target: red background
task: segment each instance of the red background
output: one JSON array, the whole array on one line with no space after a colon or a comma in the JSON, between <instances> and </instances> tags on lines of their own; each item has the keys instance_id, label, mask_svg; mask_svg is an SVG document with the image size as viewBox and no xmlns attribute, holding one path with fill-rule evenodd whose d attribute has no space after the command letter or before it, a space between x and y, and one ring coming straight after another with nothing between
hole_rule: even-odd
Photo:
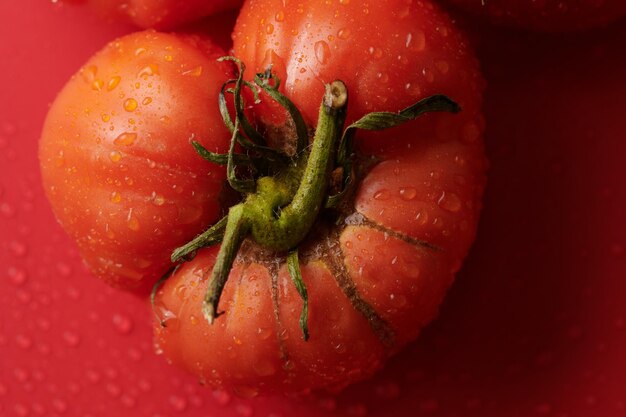
<instances>
[{"instance_id":1,"label":"red background","mask_svg":"<svg viewBox=\"0 0 626 417\"><path fill-rule=\"evenodd\" d=\"M406 416L509 417L543 415L563 417L626 416L626 80L626 24L622 21L606 29L565 36L541 36L484 28L474 35L489 85L486 98L487 147L492 166L479 237L436 322L372 380L355 385L339 395L321 394L304 399L264 398L245 401L201 386L191 377L171 367L153 353L149 310L143 301L105 287L85 271L73 245L54 220L40 186L36 144L47 107L66 80L89 56L114 37L135 29L101 21L85 8L34 0L0 2L0 201L0 416L286 417L291 416ZM225 27L233 18L219 18Z\"/></svg>"}]
</instances>

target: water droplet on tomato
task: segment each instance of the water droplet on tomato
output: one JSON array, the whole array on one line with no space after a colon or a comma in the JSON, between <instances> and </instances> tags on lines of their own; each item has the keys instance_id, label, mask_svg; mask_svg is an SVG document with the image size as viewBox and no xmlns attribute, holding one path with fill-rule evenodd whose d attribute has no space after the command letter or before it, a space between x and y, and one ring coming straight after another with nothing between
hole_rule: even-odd
<instances>
[{"instance_id":1,"label":"water droplet on tomato","mask_svg":"<svg viewBox=\"0 0 626 417\"><path fill-rule=\"evenodd\" d=\"M408 201L415 199L417 192L416 188L412 187L401 187L399 191L400 196L403 200Z\"/></svg>"},{"instance_id":2,"label":"water droplet on tomato","mask_svg":"<svg viewBox=\"0 0 626 417\"><path fill-rule=\"evenodd\" d=\"M129 146L133 144L137 138L137 134L136 133L128 132L123 132L125 133L121 133L114 141L114 144L121 146Z\"/></svg>"},{"instance_id":3,"label":"water droplet on tomato","mask_svg":"<svg viewBox=\"0 0 626 417\"><path fill-rule=\"evenodd\" d=\"M285 15L284 16L284 11L280 10L282 11L277 12L275 16L275 20L278 22L280 22L284 21Z\"/></svg>"},{"instance_id":4,"label":"water droplet on tomato","mask_svg":"<svg viewBox=\"0 0 626 417\"><path fill-rule=\"evenodd\" d=\"M104 86L104 81L100 79L95 79L91 85L93 90L98 91L102 90L102 89Z\"/></svg>"},{"instance_id":5,"label":"water droplet on tomato","mask_svg":"<svg viewBox=\"0 0 626 417\"><path fill-rule=\"evenodd\" d=\"M157 206L162 206L165 202L165 197L160 194L157 194L157 193L153 191L151 198L152 203Z\"/></svg>"},{"instance_id":6,"label":"water droplet on tomato","mask_svg":"<svg viewBox=\"0 0 626 417\"><path fill-rule=\"evenodd\" d=\"M138 106L138 102L133 98L129 98L125 100L123 106L126 111L131 112L135 111L136 110Z\"/></svg>"},{"instance_id":7,"label":"water droplet on tomato","mask_svg":"<svg viewBox=\"0 0 626 417\"><path fill-rule=\"evenodd\" d=\"M425 80L429 83L433 83L435 78L435 74L432 69L426 67L422 69L422 74Z\"/></svg>"},{"instance_id":8,"label":"water droplet on tomato","mask_svg":"<svg viewBox=\"0 0 626 417\"><path fill-rule=\"evenodd\" d=\"M318 62L323 65L327 63L329 59L331 54L329 45L324 41L317 41L314 46L315 55Z\"/></svg>"},{"instance_id":9,"label":"water droplet on tomato","mask_svg":"<svg viewBox=\"0 0 626 417\"><path fill-rule=\"evenodd\" d=\"M173 56L168 54L164 56L164 60L167 62L172 62L173 60Z\"/></svg>"},{"instance_id":10,"label":"water droplet on tomato","mask_svg":"<svg viewBox=\"0 0 626 417\"><path fill-rule=\"evenodd\" d=\"M337 32L337 36L339 39L346 40L350 37L351 33L351 30L348 28L342 28Z\"/></svg>"},{"instance_id":11,"label":"water droplet on tomato","mask_svg":"<svg viewBox=\"0 0 626 417\"><path fill-rule=\"evenodd\" d=\"M391 195L388 189L383 189L374 193L373 199L380 201L385 201L390 199Z\"/></svg>"},{"instance_id":12,"label":"water droplet on tomato","mask_svg":"<svg viewBox=\"0 0 626 417\"><path fill-rule=\"evenodd\" d=\"M115 89L119 84L121 80L121 77L119 76L112 76L107 83L107 91L111 91Z\"/></svg>"},{"instance_id":13,"label":"water droplet on tomato","mask_svg":"<svg viewBox=\"0 0 626 417\"><path fill-rule=\"evenodd\" d=\"M378 59L382 57L383 56L383 52L381 48L377 47L369 47L368 50L369 54L375 58L376 59Z\"/></svg>"},{"instance_id":14,"label":"water droplet on tomato","mask_svg":"<svg viewBox=\"0 0 626 417\"><path fill-rule=\"evenodd\" d=\"M133 209L131 208L128 213L127 218L127 225L130 230L137 231L140 229L140 225L139 221L135 215L133 213Z\"/></svg>"},{"instance_id":15,"label":"water droplet on tomato","mask_svg":"<svg viewBox=\"0 0 626 417\"><path fill-rule=\"evenodd\" d=\"M444 190L436 203L443 209L450 212L458 212L462 207L462 203L460 199L456 194L452 193L446 193Z\"/></svg>"},{"instance_id":16,"label":"water droplet on tomato","mask_svg":"<svg viewBox=\"0 0 626 417\"><path fill-rule=\"evenodd\" d=\"M157 75L159 74L159 69L157 64L151 64L149 65L144 67L137 73L137 77L140 77L145 79L150 76Z\"/></svg>"},{"instance_id":17,"label":"water droplet on tomato","mask_svg":"<svg viewBox=\"0 0 626 417\"><path fill-rule=\"evenodd\" d=\"M122 156L120 152L116 151L111 151L109 155L109 159L113 162L118 162L121 160Z\"/></svg>"},{"instance_id":18,"label":"water droplet on tomato","mask_svg":"<svg viewBox=\"0 0 626 417\"><path fill-rule=\"evenodd\" d=\"M203 71L203 67L201 66L197 66L193 68L182 72L182 75L197 77L201 76L201 75Z\"/></svg>"},{"instance_id":19,"label":"water droplet on tomato","mask_svg":"<svg viewBox=\"0 0 626 417\"><path fill-rule=\"evenodd\" d=\"M110 201L114 203L118 203L121 202L121 196L119 192L115 191L111 192Z\"/></svg>"}]
</instances>

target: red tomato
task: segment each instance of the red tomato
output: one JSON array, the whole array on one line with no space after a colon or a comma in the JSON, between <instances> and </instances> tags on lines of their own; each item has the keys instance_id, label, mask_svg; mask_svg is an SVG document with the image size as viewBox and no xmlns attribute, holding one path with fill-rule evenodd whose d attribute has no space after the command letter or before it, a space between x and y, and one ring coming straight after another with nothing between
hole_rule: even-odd
<instances>
[{"instance_id":1,"label":"red tomato","mask_svg":"<svg viewBox=\"0 0 626 417\"><path fill-rule=\"evenodd\" d=\"M474 14L487 17L494 23L521 28L552 32L572 31L605 25L626 15L626 2L622 0L542 0L538 1L518 0L448 0L453 4L458 6Z\"/></svg>"},{"instance_id":2,"label":"red tomato","mask_svg":"<svg viewBox=\"0 0 626 417\"><path fill-rule=\"evenodd\" d=\"M340 78L347 86L349 97L347 124L372 111L397 111L428 96L441 92L458 101L464 110L459 114L436 113L385 132L356 134L358 186L355 196L333 221L320 220L301 247L300 268L308 293L309 340L304 342L299 320L303 303L288 273L284 255L260 249L248 241L239 253L221 299L220 309L225 312L210 326L204 319L201 305L218 249L205 250L175 273L158 293L155 306L158 319L155 329L158 346L171 361L191 371L211 385L229 386L244 395L275 391L301 391L323 387L341 387L368 376L381 367L386 358L414 338L434 316L475 235L486 168L482 142L483 122L480 108L483 84L475 57L453 22L431 2L408 3L400 0L381 2L302 2L286 8L281 0L258 0L245 3L234 32L234 52L253 72L262 73L271 67L282 81L281 90L298 106L311 125L316 119L325 84ZM254 111L268 132L290 131L283 113L264 96Z\"/></svg>"},{"instance_id":3,"label":"red tomato","mask_svg":"<svg viewBox=\"0 0 626 417\"><path fill-rule=\"evenodd\" d=\"M239 6L243 0L188 0L182 1L174 0L85 0L104 15L115 17L122 17L143 28L156 28L161 29L172 28L191 21Z\"/></svg>"},{"instance_id":4,"label":"red tomato","mask_svg":"<svg viewBox=\"0 0 626 417\"><path fill-rule=\"evenodd\" d=\"M228 68L215 60L224 53L204 38L169 35L149 31L126 36L112 42L87 62L62 90L51 107L44 126L40 144L40 160L45 190L60 223L77 242L83 257L94 274L115 286L145 292L170 266L169 256L172 249L194 236L201 229L215 220L220 212L218 198L224 176L223 170L200 159L189 143L192 137L214 151L226 150L230 135L223 125L216 105L218 92L228 75Z\"/></svg>"}]
</instances>

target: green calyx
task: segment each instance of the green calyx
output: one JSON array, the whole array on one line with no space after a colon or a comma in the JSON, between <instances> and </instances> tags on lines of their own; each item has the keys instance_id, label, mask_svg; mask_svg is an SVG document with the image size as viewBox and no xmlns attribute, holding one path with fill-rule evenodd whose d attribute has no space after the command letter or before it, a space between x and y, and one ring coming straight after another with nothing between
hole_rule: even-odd
<instances>
[{"instance_id":1,"label":"green calyx","mask_svg":"<svg viewBox=\"0 0 626 417\"><path fill-rule=\"evenodd\" d=\"M271 71L256 76L253 84L243 80L244 64L234 57L225 57L220 59L232 61L240 67L238 77L224 84L219 99L219 105L224 122L231 132L231 144L228 154L218 154L210 152L197 142L191 142L198 154L210 162L227 166L227 175L230 186L243 195L242 201L230 208L227 215L203 233L173 252L171 261L176 264L189 259L201 248L221 243L202 307L205 318L210 324L219 316L218 303L239 248L245 239L250 239L263 248L287 254L286 260L291 278L304 303L300 321L304 339L308 340L308 294L299 268L298 245L306 238L323 208L337 206L357 182L352 173L354 154L352 148L354 134L358 129L379 130L399 125L428 112L438 111L457 112L461 109L455 102L442 95L431 96L397 113L389 112L370 113L344 129L344 124L348 100L347 85L338 80L326 85L313 140L309 146L308 129L301 114L293 103L279 91L280 81ZM263 91L285 109L293 121L295 152L291 157L283 151L268 147L262 135L245 116L244 88L251 89L257 101L259 92ZM235 117L231 118L226 99L227 94L232 94ZM333 195L329 195L337 171L339 184L332 187ZM235 153L237 147L243 149L243 153Z\"/></svg>"}]
</instances>

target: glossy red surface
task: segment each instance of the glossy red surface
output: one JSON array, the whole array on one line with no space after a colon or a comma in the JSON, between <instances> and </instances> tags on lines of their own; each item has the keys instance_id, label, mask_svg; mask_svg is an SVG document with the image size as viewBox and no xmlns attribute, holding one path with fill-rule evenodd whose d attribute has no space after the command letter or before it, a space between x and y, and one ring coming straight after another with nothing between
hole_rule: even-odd
<instances>
[{"instance_id":1,"label":"glossy red surface","mask_svg":"<svg viewBox=\"0 0 626 417\"><path fill-rule=\"evenodd\" d=\"M144 301L106 287L87 273L72 244L54 220L40 184L36 144L47 107L66 80L93 53L114 37L132 31L131 27L101 22L88 9L33 0L0 3L4 23L0 27L0 75L0 268L0 416L100 416L193 417L382 416L511 417L541 415L565 417L626 416L626 215L626 116L626 54L626 25L622 22L604 30L557 37L490 31L475 35L489 87L486 95L487 145L492 165L478 241L442 308L441 315L418 340L391 361L382 373L337 395L320 394L304 399L265 398L246 400L206 389L153 353L149 310Z\"/></svg>"}]
</instances>

